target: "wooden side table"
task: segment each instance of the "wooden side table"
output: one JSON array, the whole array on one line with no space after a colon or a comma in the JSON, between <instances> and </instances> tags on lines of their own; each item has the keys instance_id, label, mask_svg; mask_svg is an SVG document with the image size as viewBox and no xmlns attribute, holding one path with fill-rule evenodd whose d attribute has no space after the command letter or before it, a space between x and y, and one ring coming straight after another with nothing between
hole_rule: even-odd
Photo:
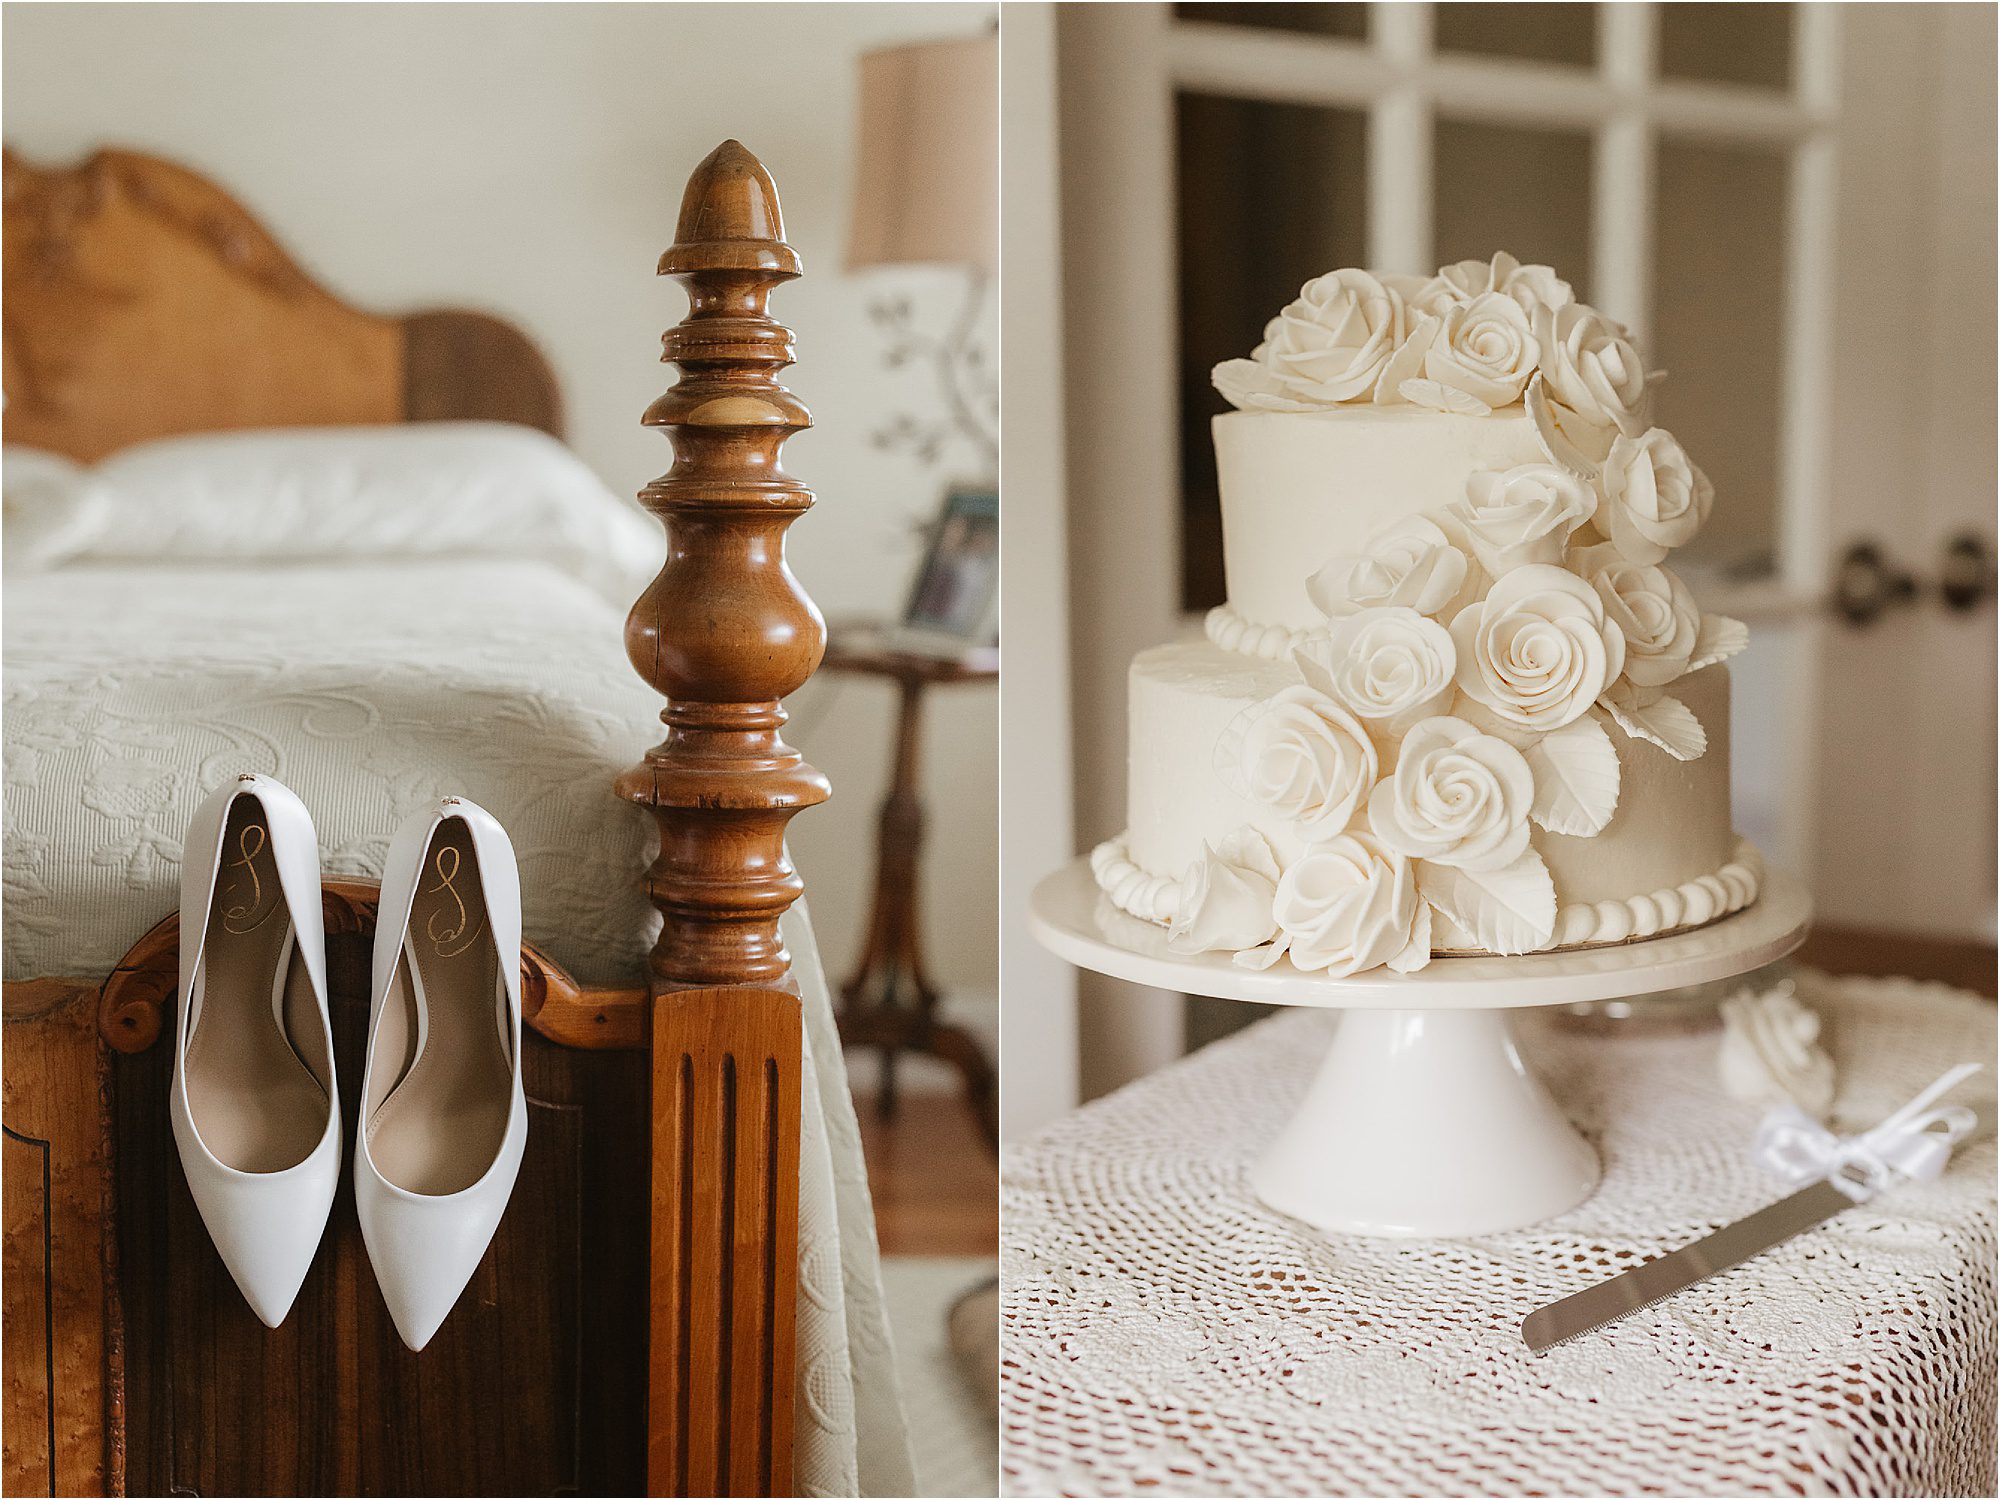
<instances>
[{"instance_id":1,"label":"wooden side table","mask_svg":"<svg viewBox=\"0 0 2000 1500\"><path fill-rule=\"evenodd\" d=\"M896 754L890 787L879 812L876 881L866 938L853 975L840 987L839 1032L844 1044L874 1047L880 1050L878 1109L887 1118L896 1113L896 1062L903 1051L933 1056L954 1066L962 1077L967 1100L988 1143L997 1147L997 1110L993 1067L970 1032L936 1015L940 995L924 969L918 909L919 861L926 817L920 790L922 700L927 687L996 681L999 669L991 651L952 659L895 649L878 630L836 630L831 638L821 670L887 678L897 685L899 697Z\"/></svg>"}]
</instances>

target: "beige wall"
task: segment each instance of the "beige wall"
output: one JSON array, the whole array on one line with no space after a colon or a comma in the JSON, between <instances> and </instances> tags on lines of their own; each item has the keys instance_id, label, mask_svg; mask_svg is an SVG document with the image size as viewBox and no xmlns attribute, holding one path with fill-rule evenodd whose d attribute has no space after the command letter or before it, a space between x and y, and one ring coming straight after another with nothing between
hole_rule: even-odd
<instances>
[{"instance_id":1,"label":"beige wall","mask_svg":"<svg viewBox=\"0 0 2000 1500\"><path fill-rule=\"evenodd\" d=\"M943 480L974 465L973 452L948 454L938 470L874 447L870 436L898 408L927 414L935 404L921 371L886 369L865 309L876 293L907 289L926 320L953 314L961 283L947 270L842 274L857 54L891 41L977 32L992 22L991 4L717 5L139 5L6 5L3 119L7 143L34 159L63 162L107 141L159 152L213 176L242 199L319 278L350 299L384 311L443 304L489 308L522 324L550 356L564 385L572 444L616 492L628 495L667 466L668 448L637 417L667 383L656 339L686 306L676 286L653 277L689 169L724 136L738 136L772 168L808 277L777 296L776 312L797 330L802 363L791 377L820 425L788 446L788 464L818 491L821 506L793 530L793 566L829 615L897 611L915 558L915 527L933 512ZM932 845L927 888L933 965L946 986L991 992L995 966L996 722L994 694L968 690L931 721ZM878 684L817 682L799 694L800 744L834 780L836 800L793 825L829 969L842 974L857 942L893 705Z\"/></svg>"}]
</instances>

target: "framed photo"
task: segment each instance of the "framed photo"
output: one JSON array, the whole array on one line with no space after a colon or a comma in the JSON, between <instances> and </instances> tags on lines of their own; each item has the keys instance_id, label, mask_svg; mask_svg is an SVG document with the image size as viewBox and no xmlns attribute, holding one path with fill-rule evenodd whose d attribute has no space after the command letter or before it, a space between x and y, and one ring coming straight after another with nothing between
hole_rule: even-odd
<instances>
[{"instance_id":1,"label":"framed photo","mask_svg":"<svg viewBox=\"0 0 2000 1500\"><path fill-rule=\"evenodd\" d=\"M989 486L953 486L947 493L939 516L931 529L929 545L910 592L898 634L899 643L910 649L956 654L998 644L999 527L997 490Z\"/></svg>"}]
</instances>

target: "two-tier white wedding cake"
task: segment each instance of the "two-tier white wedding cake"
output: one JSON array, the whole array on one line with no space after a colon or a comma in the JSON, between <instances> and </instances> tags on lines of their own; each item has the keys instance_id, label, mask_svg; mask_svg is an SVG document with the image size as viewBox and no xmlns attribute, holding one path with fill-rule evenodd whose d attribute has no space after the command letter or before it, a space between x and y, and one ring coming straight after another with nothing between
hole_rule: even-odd
<instances>
[{"instance_id":1,"label":"two-tier white wedding cake","mask_svg":"<svg viewBox=\"0 0 2000 1500\"><path fill-rule=\"evenodd\" d=\"M1143 651L1130 668L1129 829L1091 856L1101 889L1131 915L1168 925L1170 948L1345 976L1384 964L1406 972L1453 953L1513 954L1630 941L1703 925L1750 904L1762 877L1757 851L1731 830L1727 659L1748 641L1740 622L1703 612L1664 560L1706 521L1714 492L1674 435L1650 423L1649 376L1623 327L1580 302L1553 271L1502 256L1448 266L1429 279L1340 270L1308 282L1250 357L1218 365L1213 380L1236 409L1215 418L1228 601L1209 615L1205 640Z\"/></svg>"}]
</instances>

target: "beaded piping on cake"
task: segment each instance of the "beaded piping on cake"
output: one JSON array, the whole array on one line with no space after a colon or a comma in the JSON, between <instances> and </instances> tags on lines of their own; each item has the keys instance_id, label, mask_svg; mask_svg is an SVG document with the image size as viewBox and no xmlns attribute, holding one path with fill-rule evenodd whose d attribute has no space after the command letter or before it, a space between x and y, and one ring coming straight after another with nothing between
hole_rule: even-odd
<instances>
[{"instance_id":1,"label":"beaded piping on cake","mask_svg":"<svg viewBox=\"0 0 2000 1500\"><path fill-rule=\"evenodd\" d=\"M1547 952L1624 943L1698 928L1752 905L1764 880L1762 854L1749 839L1739 838L1731 859L1715 872L1647 895L1567 905L1559 908L1552 939L1534 952ZM1121 910L1139 919L1163 925L1170 922L1180 899L1181 880L1152 874L1131 861L1123 835L1097 845L1089 858L1099 889ZM1487 956L1480 951L1439 946L1434 956Z\"/></svg>"},{"instance_id":2,"label":"beaded piping on cake","mask_svg":"<svg viewBox=\"0 0 2000 1500\"><path fill-rule=\"evenodd\" d=\"M1177 878L1156 876L1145 871L1129 858L1124 839L1120 837L1098 844L1090 856L1091 869L1099 887L1122 911L1146 921L1164 924L1169 922L1179 901L1181 882Z\"/></svg>"},{"instance_id":3,"label":"beaded piping on cake","mask_svg":"<svg viewBox=\"0 0 2000 1500\"><path fill-rule=\"evenodd\" d=\"M1204 619L1204 631L1209 641L1221 649L1277 661L1288 660L1295 649L1317 635L1324 634L1324 627L1291 628L1285 626L1253 622L1235 611L1232 606L1225 604L1211 609Z\"/></svg>"},{"instance_id":4,"label":"beaded piping on cake","mask_svg":"<svg viewBox=\"0 0 2000 1500\"><path fill-rule=\"evenodd\" d=\"M1748 907L1756 899L1765 875L1761 852L1747 839L1739 838L1731 859L1719 871L1650 895L1559 908L1551 949L1620 943L1698 927Z\"/></svg>"}]
</instances>

